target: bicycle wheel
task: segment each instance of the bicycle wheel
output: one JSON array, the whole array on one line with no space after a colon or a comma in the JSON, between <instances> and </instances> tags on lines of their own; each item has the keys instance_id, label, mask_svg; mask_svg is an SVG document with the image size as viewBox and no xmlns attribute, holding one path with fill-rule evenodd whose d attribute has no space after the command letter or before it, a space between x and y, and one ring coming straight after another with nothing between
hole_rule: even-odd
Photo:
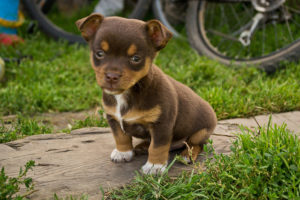
<instances>
[{"instance_id":1,"label":"bicycle wheel","mask_svg":"<svg viewBox=\"0 0 300 200\"><path fill-rule=\"evenodd\" d=\"M75 25L75 21L92 13L95 6L98 1L92 1L82 0L78 7L80 7L73 12L68 11L73 7L71 5L64 8L58 4L64 1L52 0L23 0L24 7L32 18L37 21L40 28L43 32L57 40L65 40L71 43L77 43L84 44L86 43L79 33ZM135 1L126 1L125 8L122 13L118 13L123 17L142 19L145 15L150 5L151 0L139 0ZM66 12L63 10L65 9L69 10Z\"/></svg>"},{"instance_id":2,"label":"bicycle wheel","mask_svg":"<svg viewBox=\"0 0 300 200\"><path fill-rule=\"evenodd\" d=\"M183 38L182 31L183 33L184 26L183 22L184 22L186 8L187 4L186 1L182 0L176 0L178 1L170 0L153 0L152 7L153 12L156 19L160 20L172 33L174 37Z\"/></svg>"},{"instance_id":3,"label":"bicycle wheel","mask_svg":"<svg viewBox=\"0 0 300 200\"><path fill-rule=\"evenodd\" d=\"M269 6L270 10L261 6L256 8L252 1L211 1L207 0L205 1L190 1L188 9L186 22L188 37L191 45L200 53L227 65L253 65L258 66L268 71L273 71L280 66L281 61L287 61L295 60L299 57L300 47L300 2L297 0L273 0Z\"/></svg>"}]
</instances>

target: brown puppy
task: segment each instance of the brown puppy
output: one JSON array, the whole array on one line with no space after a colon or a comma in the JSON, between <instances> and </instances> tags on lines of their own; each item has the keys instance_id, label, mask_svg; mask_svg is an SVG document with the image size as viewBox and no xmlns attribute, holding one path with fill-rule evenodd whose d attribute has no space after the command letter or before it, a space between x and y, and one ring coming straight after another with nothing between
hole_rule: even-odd
<instances>
[{"instance_id":1,"label":"brown puppy","mask_svg":"<svg viewBox=\"0 0 300 200\"><path fill-rule=\"evenodd\" d=\"M138 20L115 17L104 17L98 14L93 14L85 18L78 20L76 24L85 39L89 44L91 52L90 57L92 65L96 75L97 82L103 90L103 106L116 143L116 147L111 154L112 161L117 162L130 161L134 155L132 137L136 137L144 139L150 143L148 151L148 161L142 168L142 172L153 174L162 172L166 169L170 147L175 143L186 141L192 151L191 158L188 151L184 150L182 154L187 160L196 159L201 147L210 136L214 129L217 121L215 113L209 104L194 93L191 89L163 73L153 62L157 52L165 46L172 35L165 26L155 19L145 22Z\"/></svg>"}]
</instances>

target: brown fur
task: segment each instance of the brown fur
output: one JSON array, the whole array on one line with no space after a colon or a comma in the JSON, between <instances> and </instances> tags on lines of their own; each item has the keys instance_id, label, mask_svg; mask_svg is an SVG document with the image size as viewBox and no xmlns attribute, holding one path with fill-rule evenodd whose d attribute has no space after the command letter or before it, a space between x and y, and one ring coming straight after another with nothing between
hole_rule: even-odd
<instances>
[{"instance_id":1,"label":"brown fur","mask_svg":"<svg viewBox=\"0 0 300 200\"><path fill-rule=\"evenodd\" d=\"M111 106L107 105L102 101L103 108L106 114L113 116L115 115L116 111L116 106Z\"/></svg>"},{"instance_id":2,"label":"brown fur","mask_svg":"<svg viewBox=\"0 0 300 200\"><path fill-rule=\"evenodd\" d=\"M152 140L149 147L148 152L148 161L154 164L166 164L168 159L169 151L171 143L171 141L166 143L165 145L161 145L159 146L155 145L154 141Z\"/></svg>"},{"instance_id":3,"label":"brown fur","mask_svg":"<svg viewBox=\"0 0 300 200\"><path fill-rule=\"evenodd\" d=\"M189 143L192 145L204 144L203 143L203 141L206 141L209 137L210 136L206 129L202 129L191 136L189 137L188 142Z\"/></svg>"},{"instance_id":4,"label":"brown fur","mask_svg":"<svg viewBox=\"0 0 300 200\"><path fill-rule=\"evenodd\" d=\"M146 140L143 140L141 143L137 144L134 148L135 153L138 154L147 154L148 152L149 147L150 145L150 141Z\"/></svg>"},{"instance_id":5,"label":"brown fur","mask_svg":"<svg viewBox=\"0 0 300 200\"><path fill-rule=\"evenodd\" d=\"M115 142L116 142L116 146L117 150L122 151L120 152L130 151L128 150L133 150L132 142L132 138L124 133L120 128L116 128L118 129L113 129Z\"/></svg>"},{"instance_id":6,"label":"brown fur","mask_svg":"<svg viewBox=\"0 0 300 200\"><path fill-rule=\"evenodd\" d=\"M157 164L165 164L168 159L168 153L172 144L181 145L183 140L192 146L193 152L192 159L196 159L201 147L213 132L217 121L215 113L210 105L196 94L188 87L166 75L159 68L153 64L153 60L159 50L165 46L172 35L158 20L151 20L147 22L131 19L126 19L118 17L103 17L100 15L96 14L78 21L77 25L88 42L91 50L91 63L96 75L97 82L104 91L103 94L102 104L107 115L107 119L112 129L116 141L117 149L121 151L126 151L132 148L131 137L136 137L151 141L148 151L149 154L148 161ZM126 103L121 109L122 122L120 122L117 116L117 105L116 94L123 94L123 98ZM105 78L105 73L114 73L120 78L114 83L108 82ZM94 54L102 48L105 52L104 58L97 58ZM136 62L130 58L137 54L141 59ZM102 45L103 41L107 42L107 45ZM187 149L182 154L187 155Z\"/></svg>"}]
</instances>

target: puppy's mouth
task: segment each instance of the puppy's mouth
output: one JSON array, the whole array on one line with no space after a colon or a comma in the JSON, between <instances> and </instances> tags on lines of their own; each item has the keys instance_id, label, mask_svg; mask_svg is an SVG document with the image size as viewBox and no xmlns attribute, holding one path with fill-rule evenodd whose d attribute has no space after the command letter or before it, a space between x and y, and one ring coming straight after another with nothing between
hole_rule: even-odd
<instances>
[{"instance_id":1,"label":"puppy's mouth","mask_svg":"<svg viewBox=\"0 0 300 200\"><path fill-rule=\"evenodd\" d=\"M123 93L125 91L122 89L120 89L112 87L102 87L102 88L105 93L115 95Z\"/></svg>"}]
</instances>

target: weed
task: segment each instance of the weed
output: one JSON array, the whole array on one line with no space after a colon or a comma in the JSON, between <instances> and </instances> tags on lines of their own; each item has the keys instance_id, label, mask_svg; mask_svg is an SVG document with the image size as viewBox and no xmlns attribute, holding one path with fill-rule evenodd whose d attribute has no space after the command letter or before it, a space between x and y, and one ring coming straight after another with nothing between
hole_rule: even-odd
<instances>
[{"instance_id":1,"label":"weed","mask_svg":"<svg viewBox=\"0 0 300 200\"><path fill-rule=\"evenodd\" d=\"M34 165L35 167L35 162L31 160L31 161L26 162L24 172L21 166L20 169L19 174L18 176L13 178L11 177L6 176L4 167L2 167L0 177L0 200L13 200L11 199L18 200L25 200L27 196L34 192L34 185L32 180L33 179L25 176L30 168L31 170ZM28 191L24 194L19 194L21 184L22 186L23 184L26 188L26 191Z\"/></svg>"},{"instance_id":2,"label":"weed","mask_svg":"<svg viewBox=\"0 0 300 200\"><path fill-rule=\"evenodd\" d=\"M86 195L84 194L79 197L80 198L74 197L71 195L64 198L57 197L59 196L56 194L54 194L54 200L88 200L88 195Z\"/></svg>"}]
</instances>

